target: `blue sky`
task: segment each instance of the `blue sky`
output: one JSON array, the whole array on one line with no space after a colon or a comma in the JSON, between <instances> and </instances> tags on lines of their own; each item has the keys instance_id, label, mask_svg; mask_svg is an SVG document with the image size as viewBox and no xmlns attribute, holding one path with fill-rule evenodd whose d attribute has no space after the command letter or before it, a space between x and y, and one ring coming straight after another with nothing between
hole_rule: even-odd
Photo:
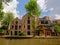
<instances>
[{"instance_id":1,"label":"blue sky","mask_svg":"<svg viewBox=\"0 0 60 45\"><path fill-rule=\"evenodd\" d=\"M25 3L26 4L30 1L28 0L18 0L19 2L19 4L17 6L17 10L19 11L19 15L22 16L27 13L26 12L24 5L25 7Z\"/></svg>"},{"instance_id":2,"label":"blue sky","mask_svg":"<svg viewBox=\"0 0 60 45\"><path fill-rule=\"evenodd\" d=\"M19 4L17 6L17 10L19 11L18 15L19 13L19 16L24 16L26 13L26 11L24 7L25 5L26 4L30 1L28 0L18 0ZM45 15L49 16L50 13L52 13L48 10L47 12L42 12L43 17Z\"/></svg>"},{"instance_id":3,"label":"blue sky","mask_svg":"<svg viewBox=\"0 0 60 45\"><path fill-rule=\"evenodd\" d=\"M48 16L49 16L53 19L60 19L60 0L37 0L37 2L39 6L42 11L41 16L39 17ZM15 18L16 17L20 17L19 18L25 15L26 13L26 11L24 7L25 5L26 4L30 1L28 0L13 0L9 3L7 4L10 6L7 6L4 2L3 7L4 5L4 10L2 11L7 12L9 12L7 11L14 13Z\"/></svg>"}]
</instances>

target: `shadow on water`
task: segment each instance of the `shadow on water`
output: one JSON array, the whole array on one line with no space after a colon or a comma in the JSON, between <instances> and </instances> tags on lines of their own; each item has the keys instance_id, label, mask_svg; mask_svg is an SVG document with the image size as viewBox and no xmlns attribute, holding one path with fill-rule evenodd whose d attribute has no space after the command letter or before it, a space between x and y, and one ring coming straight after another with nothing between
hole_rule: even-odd
<instances>
[{"instance_id":1,"label":"shadow on water","mask_svg":"<svg viewBox=\"0 0 60 45\"><path fill-rule=\"evenodd\" d=\"M5 39L11 39L9 40L16 39L14 40L19 39L32 39L32 37L5 37Z\"/></svg>"}]
</instances>

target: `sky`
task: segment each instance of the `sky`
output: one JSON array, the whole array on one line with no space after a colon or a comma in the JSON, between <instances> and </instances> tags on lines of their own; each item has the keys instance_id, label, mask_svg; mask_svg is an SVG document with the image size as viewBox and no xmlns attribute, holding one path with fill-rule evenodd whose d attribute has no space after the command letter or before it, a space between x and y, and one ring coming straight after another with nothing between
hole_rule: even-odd
<instances>
[{"instance_id":1,"label":"sky","mask_svg":"<svg viewBox=\"0 0 60 45\"><path fill-rule=\"evenodd\" d=\"M43 16L50 16L52 19L60 19L60 0L37 0L37 3L38 3L39 8L42 10L42 12L40 17L43 17ZM4 6L4 10L3 10L4 12L8 12L9 11L9 12L13 12L14 13L14 17L18 17L20 18L23 16L27 13L24 7L26 3L27 4L29 2L29 0L12 0L11 2L8 3L8 5L5 4L4 2L3 5ZM10 5L8 6L8 5Z\"/></svg>"}]
</instances>

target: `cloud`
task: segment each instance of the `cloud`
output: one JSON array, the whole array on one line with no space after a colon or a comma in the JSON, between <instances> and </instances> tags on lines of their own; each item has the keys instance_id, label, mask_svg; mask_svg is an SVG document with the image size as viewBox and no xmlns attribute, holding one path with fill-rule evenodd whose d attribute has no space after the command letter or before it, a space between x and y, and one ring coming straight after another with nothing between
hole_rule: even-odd
<instances>
[{"instance_id":1,"label":"cloud","mask_svg":"<svg viewBox=\"0 0 60 45\"><path fill-rule=\"evenodd\" d=\"M2 10L5 12L12 12L14 15L14 17L19 17L18 13L20 12L16 10L17 6L19 2L16 0L12 0L12 1L8 3L8 5L4 3L3 4L4 9Z\"/></svg>"},{"instance_id":2,"label":"cloud","mask_svg":"<svg viewBox=\"0 0 60 45\"><path fill-rule=\"evenodd\" d=\"M51 11L52 11L55 9L53 8L48 9Z\"/></svg>"},{"instance_id":3,"label":"cloud","mask_svg":"<svg viewBox=\"0 0 60 45\"><path fill-rule=\"evenodd\" d=\"M55 17L51 19L60 19L60 14L56 14L51 17Z\"/></svg>"},{"instance_id":4,"label":"cloud","mask_svg":"<svg viewBox=\"0 0 60 45\"><path fill-rule=\"evenodd\" d=\"M47 5L48 7L47 8L52 8L51 10L52 10L50 14L51 17L54 17L52 19L60 19L60 0L47 0ZM52 7L53 7L53 8Z\"/></svg>"},{"instance_id":5,"label":"cloud","mask_svg":"<svg viewBox=\"0 0 60 45\"><path fill-rule=\"evenodd\" d=\"M49 16L53 19L60 19L60 8L59 3L60 5L60 0L37 0L37 2L40 7L41 10L42 8L42 13L43 15L42 16ZM44 13L46 14L43 14ZM48 14L49 15L47 15L47 14Z\"/></svg>"},{"instance_id":6,"label":"cloud","mask_svg":"<svg viewBox=\"0 0 60 45\"><path fill-rule=\"evenodd\" d=\"M38 5L39 5L43 12L44 11L47 9L47 3L46 5L47 1L45 0L37 0Z\"/></svg>"}]
</instances>

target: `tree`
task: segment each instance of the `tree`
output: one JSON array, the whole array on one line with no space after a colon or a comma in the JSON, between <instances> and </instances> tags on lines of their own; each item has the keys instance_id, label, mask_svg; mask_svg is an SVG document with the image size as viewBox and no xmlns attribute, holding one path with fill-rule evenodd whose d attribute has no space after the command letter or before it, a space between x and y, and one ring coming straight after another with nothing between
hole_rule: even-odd
<instances>
[{"instance_id":1,"label":"tree","mask_svg":"<svg viewBox=\"0 0 60 45\"><path fill-rule=\"evenodd\" d=\"M10 0L9 0L2 0L2 2L3 2L7 5L9 4L6 2L10 2Z\"/></svg>"},{"instance_id":2,"label":"tree","mask_svg":"<svg viewBox=\"0 0 60 45\"><path fill-rule=\"evenodd\" d=\"M13 13L9 12L8 11L5 15L3 23L6 28L7 26L9 31L10 28L10 24L11 22L14 18Z\"/></svg>"},{"instance_id":3,"label":"tree","mask_svg":"<svg viewBox=\"0 0 60 45\"><path fill-rule=\"evenodd\" d=\"M33 20L31 25L32 25L34 31L33 32L35 37L36 29L36 28L38 25L35 20Z\"/></svg>"},{"instance_id":4,"label":"tree","mask_svg":"<svg viewBox=\"0 0 60 45\"><path fill-rule=\"evenodd\" d=\"M3 9L2 2L8 2L11 0L0 0L0 28L1 26L1 20L2 20L4 16L4 12L2 11ZM6 3L6 4L7 4L8 3Z\"/></svg>"},{"instance_id":5,"label":"tree","mask_svg":"<svg viewBox=\"0 0 60 45\"><path fill-rule=\"evenodd\" d=\"M1 20L3 19L4 13L2 10L3 10L2 1L0 0L0 28L1 26Z\"/></svg>"},{"instance_id":6,"label":"tree","mask_svg":"<svg viewBox=\"0 0 60 45\"><path fill-rule=\"evenodd\" d=\"M35 22L34 23L36 23L36 18L38 18L41 14L41 10L39 8L36 0L30 0L25 6L25 8L27 12L30 16L34 16L35 18ZM35 26L36 29L36 25L34 24L33 24L34 25L33 28ZM34 31L35 31L35 30L34 29ZM34 35L35 35L35 34L34 33Z\"/></svg>"},{"instance_id":7,"label":"tree","mask_svg":"<svg viewBox=\"0 0 60 45\"><path fill-rule=\"evenodd\" d=\"M60 26L56 24L54 27L54 28L56 35L60 32Z\"/></svg>"},{"instance_id":8,"label":"tree","mask_svg":"<svg viewBox=\"0 0 60 45\"><path fill-rule=\"evenodd\" d=\"M33 15L35 17L39 17L41 13L41 10L39 8L36 0L30 0L30 2L27 2L29 3L25 5L25 8L29 15Z\"/></svg>"}]
</instances>

